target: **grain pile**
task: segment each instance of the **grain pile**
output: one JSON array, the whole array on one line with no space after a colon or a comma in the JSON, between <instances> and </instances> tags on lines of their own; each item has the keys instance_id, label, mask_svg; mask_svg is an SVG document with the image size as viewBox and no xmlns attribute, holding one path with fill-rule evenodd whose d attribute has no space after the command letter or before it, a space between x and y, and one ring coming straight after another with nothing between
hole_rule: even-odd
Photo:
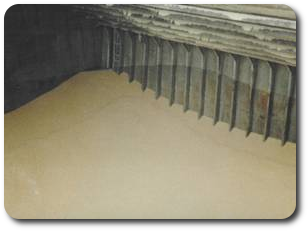
<instances>
[{"instance_id":1,"label":"grain pile","mask_svg":"<svg viewBox=\"0 0 308 231\"><path fill-rule=\"evenodd\" d=\"M282 148L279 140L269 138L267 142L262 142L262 136L253 134L245 140L245 132L235 129L232 133L228 133L228 125L223 123L212 127L212 120L206 117L196 120L197 113L189 111L184 115L180 105L168 106L168 100L163 98L155 100L152 91L141 92L139 83L128 84L126 75L120 76L110 71L93 71L78 74L58 87L20 108L5 115L5 207L8 214L15 218L286 218L294 212L296 201L296 145L288 143Z\"/></svg>"}]
</instances>

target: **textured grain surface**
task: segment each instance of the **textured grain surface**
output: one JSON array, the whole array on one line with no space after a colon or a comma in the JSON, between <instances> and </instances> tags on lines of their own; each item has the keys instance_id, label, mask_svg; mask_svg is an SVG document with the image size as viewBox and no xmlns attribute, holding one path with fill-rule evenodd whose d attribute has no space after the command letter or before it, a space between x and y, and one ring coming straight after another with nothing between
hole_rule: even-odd
<instances>
[{"instance_id":1,"label":"textured grain surface","mask_svg":"<svg viewBox=\"0 0 308 231\"><path fill-rule=\"evenodd\" d=\"M148 90L143 94L137 81L128 85L126 75L119 76L110 71L82 72L58 87L20 108L5 115L5 141L4 145L5 161L5 209L14 218L286 218L294 212L296 200L296 145L288 143L281 148L279 140L269 138L265 144L261 135L253 134L244 140L245 132L237 129L229 133L227 124L219 123L216 127L212 127L212 120L206 117L196 120L197 113L189 110L185 116L182 112L182 107L176 104L170 109L168 99L161 98L157 100L153 99L154 91Z\"/></svg>"}]
</instances>

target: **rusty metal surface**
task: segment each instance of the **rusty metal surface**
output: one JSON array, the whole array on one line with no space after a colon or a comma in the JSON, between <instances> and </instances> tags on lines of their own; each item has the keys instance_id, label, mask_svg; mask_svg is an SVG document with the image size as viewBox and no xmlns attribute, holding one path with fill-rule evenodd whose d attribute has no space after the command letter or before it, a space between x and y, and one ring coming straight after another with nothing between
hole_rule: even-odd
<instances>
[{"instance_id":1,"label":"rusty metal surface","mask_svg":"<svg viewBox=\"0 0 308 231\"><path fill-rule=\"evenodd\" d=\"M168 98L170 106L175 103L183 105L183 111L191 110L196 111L199 118L203 116L211 117L214 125L219 121L229 123L230 131L235 127L246 131L246 137L252 132L262 134L265 140L270 136L281 140L282 146L286 141L296 142L296 82L295 69L288 66L217 51L210 49L178 43L108 27L101 28L103 40L102 68L112 68L118 73L126 72L129 76L129 81L138 81L141 85L141 90L152 89L155 93L156 98L162 96Z\"/></svg>"}]
</instances>

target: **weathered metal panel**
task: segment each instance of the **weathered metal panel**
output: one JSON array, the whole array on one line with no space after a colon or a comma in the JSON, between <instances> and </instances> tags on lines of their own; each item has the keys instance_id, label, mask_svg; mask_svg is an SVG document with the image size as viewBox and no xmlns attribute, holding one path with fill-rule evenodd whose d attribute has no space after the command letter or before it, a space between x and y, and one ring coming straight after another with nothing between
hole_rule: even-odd
<instances>
[{"instance_id":1,"label":"weathered metal panel","mask_svg":"<svg viewBox=\"0 0 308 231\"><path fill-rule=\"evenodd\" d=\"M146 48L143 39L143 37L139 35L136 40L135 54L136 58L135 63L135 77L134 79L141 84L144 73L145 65L144 61L145 59L145 52L144 52Z\"/></svg>"},{"instance_id":2,"label":"weathered metal panel","mask_svg":"<svg viewBox=\"0 0 308 231\"><path fill-rule=\"evenodd\" d=\"M289 122L285 123L290 119L286 118L289 116L288 108L289 106L288 104L289 96L291 89L290 90L291 84L292 74L289 68L285 66L280 65L276 65L275 68L276 69L275 73L276 75L275 80L275 84L273 98L273 109L271 117L271 123L270 132L271 136L280 139L284 140L285 138L284 130L288 131Z\"/></svg>"},{"instance_id":3,"label":"weathered metal panel","mask_svg":"<svg viewBox=\"0 0 308 231\"><path fill-rule=\"evenodd\" d=\"M189 97L190 103L189 101L190 109L199 112L201 107L202 107L201 104L203 100L201 98L203 85L202 87L203 69L203 67L204 63L202 51L197 47L193 47L191 53L192 51L192 60L191 71L190 92L190 99Z\"/></svg>"},{"instance_id":4,"label":"weathered metal panel","mask_svg":"<svg viewBox=\"0 0 308 231\"><path fill-rule=\"evenodd\" d=\"M187 71L187 62L188 52L186 48L183 44L178 44L178 52L177 61L176 78L176 82L175 86L176 90L175 95L175 102L182 105L184 104L184 100L185 94L184 96L185 90L186 75Z\"/></svg>"},{"instance_id":5,"label":"weathered metal panel","mask_svg":"<svg viewBox=\"0 0 308 231\"><path fill-rule=\"evenodd\" d=\"M233 94L234 82L236 78L236 61L234 57L230 54L223 54L221 59L224 59L223 64L221 78L221 86L220 107L220 120L229 123L231 119L232 103Z\"/></svg>"},{"instance_id":6,"label":"weathered metal panel","mask_svg":"<svg viewBox=\"0 0 308 231\"><path fill-rule=\"evenodd\" d=\"M172 46L169 42L164 40L162 46L162 80L161 84L162 82L161 90L162 88L161 94L167 98L170 99L171 92L172 88L172 68L174 56L174 51Z\"/></svg>"},{"instance_id":7,"label":"weathered metal panel","mask_svg":"<svg viewBox=\"0 0 308 231\"><path fill-rule=\"evenodd\" d=\"M291 107L290 105L291 111L291 117L289 125L288 137L287 141L288 140L292 142L296 142L297 138L297 99L297 88L296 79L294 73L293 74L293 81L291 95L292 95L290 100ZM292 93L293 90L293 95Z\"/></svg>"},{"instance_id":8,"label":"weathered metal panel","mask_svg":"<svg viewBox=\"0 0 308 231\"><path fill-rule=\"evenodd\" d=\"M156 92L157 84L158 73L159 61L159 54L158 50L159 42L154 38L150 37L149 40L149 52L148 71L148 87L154 91L155 92Z\"/></svg>"},{"instance_id":9,"label":"weathered metal panel","mask_svg":"<svg viewBox=\"0 0 308 231\"><path fill-rule=\"evenodd\" d=\"M252 127L252 131L253 131L260 134L264 134L264 130L266 122L267 113L268 105L269 91L268 93L269 85L269 79L271 78L272 72L271 68L268 62L263 61L259 61L257 65L257 73L253 99L253 110L252 121L253 119Z\"/></svg>"},{"instance_id":10,"label":"weathered metal panel","mask_svg":"<svg viewBox=\"0 0 308 231\"><path fill-rule=\"evenodd\" d=\"M219 73L219 58L218 54L214 51L212 50L208 50L207 53L207 60L206 64L207 68L206 73L206 81L207 81L205 97L205 110L204 114L209 117L214 118L215 110L215 101L217 81Z\"/></svg>"},{"instance_id":11,"label":"weathered metal panel","mask_svg":"<svg viewBox=\"0 0 308 231\"><path fill-rule=\"evenodd\" d=\"M253 97L252 90L254 89L253 84L254 86L254 68L253 63L250 58L246 57L240 57L238 61L239 65L238 76L238 85L237 90L238 92L236 100L236 108L235 112L236 116L235 121L235 126L241 129L249 132L251 130L250 123L251 118L250 113L252 108L253 110L252 103L253 99L251 98Z\"/></svg>"},{"instance_id":12,"label":"weathered metal panel","mask_svg":"<svg viewBox=\"0 0 308 231\"><path fill-rule=\"evenodd\" d=\"M133 60L132 58L133 54L133 50L132 41L133 39L130 33L128 32L124 32L124 38L123 43L124 41L123 52L123 70L126 74L127 72L129 76L131 76L133 75L132 71L133 65Z\"/></svg>"},{"instance_id":13,"label":"weathered metal panel","mask_svg":"<svg viewBox=\"0 0 308 231\"><path fill-rule=\"evenodd\" d=\"M111 39L110 32L108 28L104 27L102 31L102 49L101 66L104 70L105 69L111 68L110 59L111 53L110 55L111 50L110 45L111 47Z\"/></svg>"},{"instance_id":14,"label":"weathered metal panel","mask_svg":"<svg viewBox=\"0 0 308 231\"><path fill-rule=\"evenodd\" d=\"M101 67L101 63L102 41L102 27L100 27L93 31L93 36L94 36L93 40L94 40L93 44L94 48L93 54L94 58L93 68L96 69L102 68Z\"/></svg>"},{"instance_id":15,"label":"weathered metal panel","mask_svg":"<svg viewBox=\"0 0 308 231\"><path fill-rule=\"evenodd\" d=\"M112 68L113 68L115 72L120 73L123 67L123 65L122 61L124 56L123 53L123 36L121 35L121 31L117 30L119 29L114 29L113 32L113 57Z\"/></svg>"}]
</instances>

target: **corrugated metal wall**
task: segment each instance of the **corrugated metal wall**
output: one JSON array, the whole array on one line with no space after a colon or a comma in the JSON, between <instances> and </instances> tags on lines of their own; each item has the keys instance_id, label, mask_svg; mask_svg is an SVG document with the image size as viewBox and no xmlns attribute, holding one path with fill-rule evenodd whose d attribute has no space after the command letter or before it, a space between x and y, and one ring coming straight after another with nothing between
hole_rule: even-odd
<instances>
[{"instance_id":1,"label":"corrugated metal wall","mask_svg":"<svg viewBox=\"0 0 308 231\"><path fill-rule=\"evenodd\" d=\"M193 46L129 32L113 28L107 27L102 30L104 49L101 65L105 68L112 68L119 73L126 72L129 76L129 81L138 81L141 85L141 90L152 89L155 93L156 98L163 96L169 99L170 106L175 103L183 104L183 111L192 110L198 112L198 117L205 116L213 118L214 125L219 121L228 122L231 130L235 127L245 130L247 136L251 132L262 134L265 140L269 137L280 138L283 144L288 140L296 143L296 69L284 65L218 51L202 47Z\"/></svg>"}]
</instances>

